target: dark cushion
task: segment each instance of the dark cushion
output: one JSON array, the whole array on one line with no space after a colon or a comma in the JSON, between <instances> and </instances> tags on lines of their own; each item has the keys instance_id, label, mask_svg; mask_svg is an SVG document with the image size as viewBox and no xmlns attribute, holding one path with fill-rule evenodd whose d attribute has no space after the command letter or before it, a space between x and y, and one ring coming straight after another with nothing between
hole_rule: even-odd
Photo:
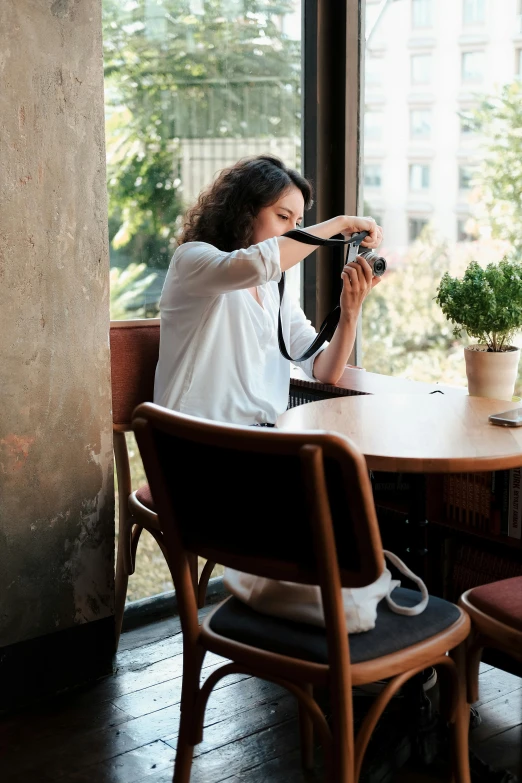
<instances>
[{"instance_id":1,"label":"dark cushion","mask_svg":"<svg viewBox=\"0 0 522 783\"><path fill-rule=\"evenodd\" d=\"M522 631L522 576L507 579L480 586L472 589L468 596L469 600L475 607L489 616L517 630Z\"/></svg>"},{"instance_id":2,"label":"dark cushion","mask_svg":"<svg viewBox=\"0 0 522 783\"><path fill-rule=\"evenodd\" d=\"M210 627L215 633L257 648L323 664L328 662L326 637L324 629L305 624L292 622L256 612L233 596L211 617ZM417 616L409 617L393 613L384 599L379 603L376 627L368 632L349 635L351 663L356 663L369 660L395 652L428 638L447 628L459 619L460 611L455 605L441 599L430 597L428 605L423 613ZM393 593L394 602L410 607L420 601L420 593L404 588L397 588Z\"/></svg>"},{"instance_id":3,"label":"dark cushion","mask_svg":"<svg viewBox=\"0 0 522 783\"><path fill-rule=\"evenodd\" d=\"M136 498L145 506L150 510L155 511L154 501L153 500L150 489L148 484L147 484L140 487L136 492Z\"/></svg>"}]
</instances>

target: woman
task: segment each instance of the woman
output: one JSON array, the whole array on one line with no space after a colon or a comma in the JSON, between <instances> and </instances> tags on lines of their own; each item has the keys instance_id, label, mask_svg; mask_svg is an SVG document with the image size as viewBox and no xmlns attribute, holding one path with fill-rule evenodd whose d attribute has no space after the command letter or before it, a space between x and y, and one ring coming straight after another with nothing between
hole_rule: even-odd
<instances>
[{"instance_id":1,"label":"woman","mask_svg":"<svg viewBox=\"0 0 522 783\"><path fill-rule=\"evenodd\" d=\"M161 340L154 395L154 402L174 410L213 420L242 425L270 425L287 409L291 364L279 353L277 331L279 304L278 281L282 272L296 265L316 249L280 235L299 226L313 199L310 183L275 157L263 155L240 161L222 172L187 215L183 234L168 271L160 301ZM365 297L381 278L373 278L369 264L360 256L357 263L347 264L342 271L341 316L333 338L300 366L310 378L333 385L341 377L354 344L357 320ZM285 294L281 309L284 338L291 356L300 356L317 334L299 306ZM366 230L370 235L361 243L371 248L379 246L383 233L372 218L339 216L306 229L308 233L324 238Z\"/></svg>"},{"instance_id":2,"label":"woman","mask_svg":"<svg viewBox=\"0 0 522 783\"><path fill-rule=\"evenodd\" d=\"M155 403L187 414L239 425L271 425L287 409L291 365L279 352L277 330L280 299L277 283L282 273L302 261L315 248L281 235L299 226L313 199L310 183L275 157L263 155L242 161L223 171L187 214L183 234L168 271L160 301L161 336L154 397ZM378 282L365 259L359 255L357 263L348 263L342 271L341 318L332 339L300 366L313 379L334 385L341 377L354 344L357 321L365 297ZM261 579L227 569L225 583L233 594L260 611L320 625L324 623L319 588ZM290 355L299 357L317 336L300 307L285 294L280 308L284 336ZM370 232L362 244L372 248L379 246L383 233L372 218L339 216L306 229L309 233L322 238L362 231ZM353 619L356 591L344 591L347 616Z\"/></svg>"}]
</instances>

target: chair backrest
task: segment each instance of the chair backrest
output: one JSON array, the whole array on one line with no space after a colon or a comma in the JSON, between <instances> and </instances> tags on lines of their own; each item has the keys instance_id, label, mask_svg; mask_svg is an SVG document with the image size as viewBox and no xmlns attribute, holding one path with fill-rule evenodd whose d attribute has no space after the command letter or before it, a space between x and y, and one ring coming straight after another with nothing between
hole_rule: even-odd
<instances>
[{"instance_id":1,"label":"chair backrest","mask_svg":"<svg viewBox=\"0 0 522 783\"><path fill-rule=\"evenodd\" d=\"M123 432L131 430L132 413L135 407L141 403L153 399L155 371L159 355L160 319L141 319L125 321L111 321L110 334L113 423L114 430Z\"/></svg>"},{"instance_id":2,"label":"chair backrest","mask_svg":"<svg viewBox=\"0 0 522 783\"><path fill-rule=\"evenodd\" d=\"M348 439L337 434L317 431L298 433L250 427L229 426L177 413L147 402L139 406L134 415L133 426L170 556L174 560L189 551L221 564L258 576L318 585L316 522L327 524L333 530L341 581L344 586L357 587L371 583L382 573L384 558L368 472L364 458ZM321 458L312 465L308 457L312 451Z\"/></svg>"}]
</instances>

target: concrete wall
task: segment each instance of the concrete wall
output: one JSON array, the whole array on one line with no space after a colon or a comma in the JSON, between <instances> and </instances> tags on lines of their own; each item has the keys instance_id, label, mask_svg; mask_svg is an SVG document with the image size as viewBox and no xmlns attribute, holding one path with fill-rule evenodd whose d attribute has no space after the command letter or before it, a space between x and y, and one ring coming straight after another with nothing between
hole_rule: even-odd
<instances>
[{"instance_id":1,"label":"concrete wall","mask_svg":"<svg viewBox=\"0 0 522 783\"><path fill-rule=\"evenodd\" d=\"M0 647L109 616L113 611L113 554L114 540L109 346L109 292L101 31L101 0L1 0L0 11L0 379Z\"/></svg>"}]
</instances>

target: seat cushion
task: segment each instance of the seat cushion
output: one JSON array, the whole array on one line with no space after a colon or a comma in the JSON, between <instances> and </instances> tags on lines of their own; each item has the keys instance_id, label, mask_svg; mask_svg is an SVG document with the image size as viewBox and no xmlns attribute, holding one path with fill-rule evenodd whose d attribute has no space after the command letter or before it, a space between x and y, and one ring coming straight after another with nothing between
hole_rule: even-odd
<instances>
[{"instance_id":1,"label":"seat cushion","mask_svg":"<svg viewBox=\"0 0 522 783\"><path fill-rule=\"evenodd\" d=\"M154 501L153 500L150 489L148 484L147 484L140 487L136 492L136 497L140 502L150 510L155 511Z\"/></svg>"},{"instance_id":2,"label":"seat cushion","mask_svg":"<svg viewBox=\"0 0 522 783\"><path fill-rule=\"evenodd\" d=\"M468 596L469 601L478 609L489 616L517 630L522 632L522 576L519 576L495 582L474 588L470 592Z\"/></svg>"},{"instance_id":3,"label":"seat cushion","mask_svg":"<svg viewBox=\"0 0 522 783\"><path fill-rule=\"evenodd\" d=\"M327 643L324 629L305 624L290 622L286 620L258 613L234 597L230 597L212 616L210 622L211 630L227 638L262 649L322 664L327 664ZM396 614L389 609L385 600L381 601L378 607L376 627L368 632L349 635L351 662L357 663L390 654L428 638L449 627L460 617L460 611L455 605L441 599L430 597L428 605L422 614L410 617ZM397 588L393 593L394 602L407 606L412 606L419 602L419 593L405 588Z\"/></svg>"}]
</instances>

